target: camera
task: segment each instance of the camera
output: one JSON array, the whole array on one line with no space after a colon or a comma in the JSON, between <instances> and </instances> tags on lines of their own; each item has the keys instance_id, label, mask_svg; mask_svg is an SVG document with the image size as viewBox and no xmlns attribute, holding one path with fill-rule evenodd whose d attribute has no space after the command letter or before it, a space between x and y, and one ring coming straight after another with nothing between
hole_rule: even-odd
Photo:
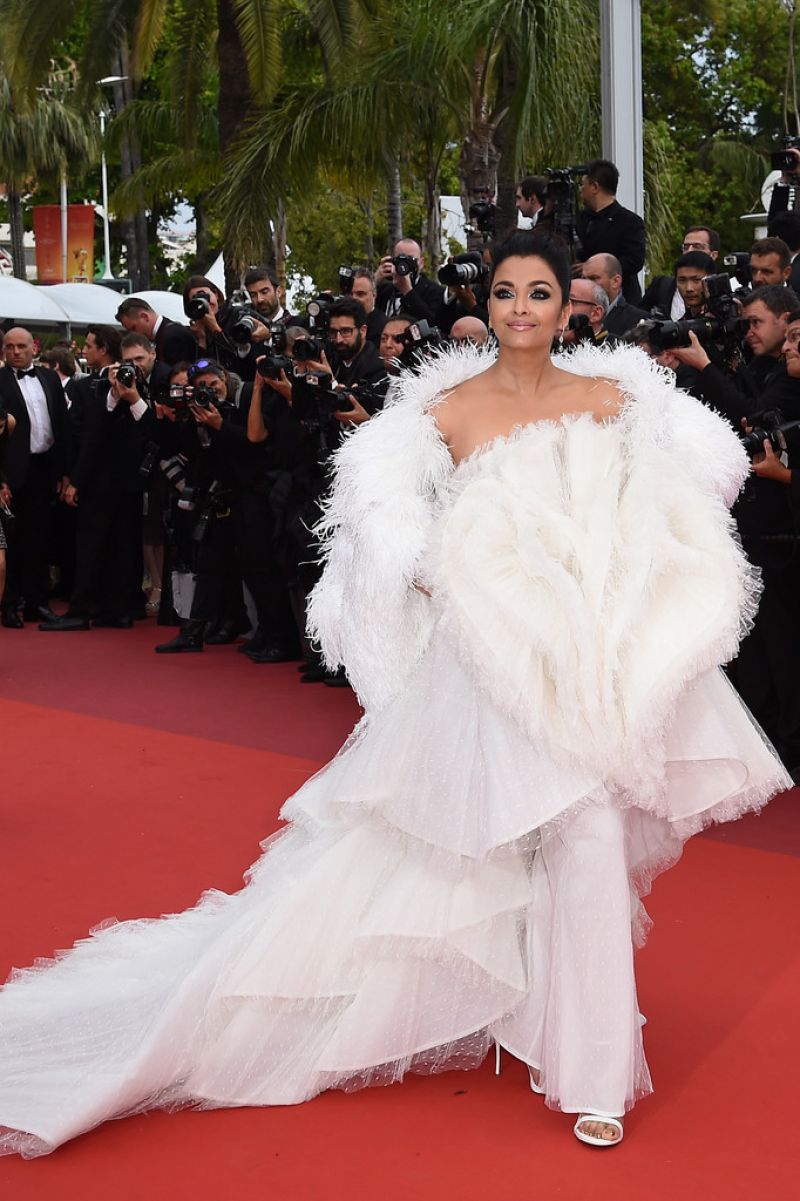
<instances>
[{"instance_id":1,"label":"camera","mask_svg":"<svg viewBox=\"0 0 800 1201\"><path fill-rule=\"evenodd\" d=\"M355 269L350 266L340 266L338 269L338 282L340 295L351 295L355 276Z\"/></svg>"},{"instance_id":2,"label":"camera","mask_svg":"<svg viewBox=\"0 0 800 1201\"><path fill-rule=\"evenodd\" d=\"M742 339L747 332L749 324L747 319L738 315L738 308L731 289L730 276L726 274L718 274L705 277L704 283L707 299L707 313L701 316L677 321L655 321L647 331L647 338L653 349L662 350L691 346L689 334L693 332L701 343L734 343ZM642 321L639 326L651 325Z\"/></svg>"},{"instance_id":3,"label":"camera","mask_svg":"<svg viewBox=\"0 0 800 1201\"><path fill-rule=\"evenodd\" d=\"M298 337L294 343L292 350L292 356L294 360L301 362L306 362L310 360L314 360L319 361L324 351L324 345L322 341L316 338L302 338Z\"/></svg>"},{"instance_id":4,"label":"camera","mask_svg":"<svg viewBox=\"0 0 800 1201\"><path fill-rule=\"evenodd\" d=\"M137 383L139 378L139 374L135 365L128 362L124 362L117 368L116 377L117 382L122 386L126 388L133 388Z\"/></svg>"},{"instance_id":5,"label":"camera","mask_svg":"<svg viewBox=\"0 0 800 1201\"><path fill-rule=\"evenodd\" d=\"M212 405L216 406L220 404L219 399L213 389L206 385L195 386L191 399L191 403L197 407L203 409L207 409Z\"/></svg>"},{"instance_id":6,"label":"camera","mask_svg":"<svg viewBox=\"0 0 800 1201\"><path fill-rule=\"evenodd\" d=\"M800 137L794 136L785 136L783 140L784 150L773 152L770 157L770 164L771 170L791 174L797 174L800 170L800 166L796 156L788 153L789 149L800 149Z\"/></svg>"},{"instance_id":7,"label":"camera","mask_svg":"<svg viewBox=\"0 0 800 1201\"><path fill-rule=\"evenodd\" d=\"M186 420L190 415L189 405L193 397L194 389L191 385L170 384L164 403L175 412L177 419Z\"/></svg>"},{"instance_id":8,"label":"camera","mask_svg":"<svg viewBox=\"0 0 800 1201\"><path fill-rule=\"evenodd\" d=\"M480 280L487 271L480 252L471 251L454 256L453 261L441 267L438 272L438 279L441 284L449 287L468 286Z\"/></svg>"},{"instance_id":9,"label":"camera","mask_svg":"<svg viewBox=\"0 0 800 1201\"><path fill-rule=\"evenodd\" d=\"M398 254L391 259L392 264L397 275L400 276L415 276L418 268L416 259L413 256L405 254Z\"/></svg>"},{"instance_id":10,"label":"camera","mask_svg":"<svg viewBox=\"0 0 800 1201\"><path fill-rule=\"evenodd\" d=\"M597 340L589 319L586 314L572 314L569 319L567 326L568 330L573 331L575 335L573 345L580 343L587 342L591 344L596 344Z\"/></svg>"},{"instance_id":11,"label":"camera","mask_svg":"<svg viewBox=\"0 0 800 1201\"><path fill-rule=\"evenodd\" d=\"M226 323L228 327L227 331L232 340L239 344L244 345L252 341L252 337L258 325L267 325L267 323L254 307L243 305L231 309L229 319Z\"/></svg>"},{"instance_id":12,"label":"camera","mask_svg":"<svg viewBox=\"0 0 800 1201\"><path fill-rule=\"evenodd\" d=\"M403 343L404 349L397 357L400 364L407 367L416 365L426 352L440 345L443 341L441 331L436 327L430 325L428 321L422 319L409 325L399 336L399 340Z\"/></svg>"},{"instance_id":13,"label":"camera","mask_svg":"<svg viewBox=\"0 0 800 1201\"><path fill-rule=\"evenodd\" d=\"M310 328L322 330L326 330L328 326L333 297L323 293L318 296L307 303L306 309L309 319Z\"/></svg>"},{"instance_id":14,"label":"camera","mask_svg":"<svg viewBox=\"0 0 800 1201\"><path fill-rule=\"evenodd\" d=\"M193 320L200 320L210 312L211 304L211 298L208 292L203 291L197 293L193 298L185 300L184 309L186 316Z\"/></svg>"},{"instance_id":15,"label":"camera","mask_svg":"<svg viewBox=\"0 0 800 1201\"><path fill-rule=\"evenodd\" d=\"M482 199L472 203L469 207L468 212L469 219L474 222L479 233L483 235L485 240L496 235L496 205L488 199Z\"/></svg>"},{"instance_id":16,"label":"camera","mask_svg":"<svg viewBox=\"0 0 800 1201\"><path fill-rule=\"evenodd\" d=\"M291 376L294 364L292 358L284 355L271 355L258 359L256 366L258 373L263 377L267 379L278 380L282 371L288 376Z\"/></svg>"},{"instance_id":17,"label":"camera","mask_svg":"<svg viewBox=\"0 0 800 1201\"><path fill-rule=\"evenodd\" d=\"M752 282L752 277L750 265L750 256L748 252L734 252L725 255L723 258L723 265L733 269L732 274L742 286L742 288L749 288Z\"/></svg>"},{"instance_id":18,"label":"camera","mask_svg":"<svg viewBox=\"0 0 800 1201\"><path fill-rule=\"evenodd\" d=\"M751 461L757 456L764 453L764 440L768 441L775 453L779 456L787 450L786 434L799 428L800 421L785 422L783 411L776 409L753 414L748 420L750 431L740 435L743 447Z\"/></svg>"}]
</instances>

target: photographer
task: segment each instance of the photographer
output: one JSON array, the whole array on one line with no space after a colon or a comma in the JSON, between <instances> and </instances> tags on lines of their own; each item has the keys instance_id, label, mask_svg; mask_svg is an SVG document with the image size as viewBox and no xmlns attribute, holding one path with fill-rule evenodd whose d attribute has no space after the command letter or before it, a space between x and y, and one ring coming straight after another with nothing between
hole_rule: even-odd
<instances>
[{"instance_id":1,"label":"photographer","mask_svg":"<svg viewBox=\"0 0 800 1201\"><path fill-rule=\"evenodd\" d=\"M256 357L263 352L261 347L254 349L254 344L269 342L270 332L267 323L254 319L253 331L248 333L250 341L239 342L232 334L237 316L236 308L226 303L222 292L206 276L190 276L183 289L184 310L190 321L191 330L197 342L197 360L204 358L215 360L226 370L248 381L254 379Z\"/></svg>"},{"instance_id":2,"label":"photographer","mask_svg":"<svg viewBox=\"0 0 800 1201\"><path fill-rule=\"evenodd\" d=\"M256 267L248 271L245 275L243 283L246 290L252 307L262 317L267 325L280 321L287 325L293 321L284 306L285 297L284 290L274 272L265 267ZM253 341L263 341L263 337L255 337Z\"/></svg>"},{"instance_id":3,"label":"photographer","mask_svg":"<svg viewBox=\"0 0 800 1201\"><path fill-rule=\"evenodd\" d=\"M674 354L679 361L699 372L694 388L699 396L738 426L742 419L761 409L795 404L798 393L797 383L789 377L781 360L789 313L800 307L800 303L791 289L775 284L759 288L744 298L742 308L748 326L745 341L753 356L750 362L738 371L732 380L717 366L694 332L689 334L690 347L675 347Z\"/></svg>"},{"instance_id":4,"label":"photographer","mask_svg":"<svg viewBox=\"0 0 800 1201\"><path fill-rule=\"evenodd\" d=\"M378 308L388 316L393 316L401 311L434 324L443 298L443 289L423 274L424 261L419 243L412 239L400 239L395 245L391 255L383 258L376 272Z\"/></svg>"},{"instance_id":5,"label":"photographer","mask_svg":"<svg viewBox=\"0 0 800 1201\"><path fill-rule=\"evenodd\" d=\"M364 383L379 387L384 385L386 373L378 351L374 344L367 340L366 314L359 301L348 297L340 297L331 306L328 329L328 338L331 349L330 365L337 383L346 389Z\"/></svg>"},{"instance_id":6,"label":"photographer","mask_svg":"<svg viewBox=\"0 0 800 1201\"><path fill-rule=\"evenodd\" d=\"M374 275L367 268L355 268L353 275L350 296L361 304L366 315L367 339L377 347L380 343L382 331L387 319L385 314L377 309L377 289Z\"/></svg>"},{"instance_id":7,"label":"photographer","mask_svg":"<svg viewBox=\"0 0 800 1201\"><path fill-rule=\"evenodd\" d=\"M488 277L488 267L484 261L483 252L475 250L450 257L438 274L439 282L445 285L446 291L438 311L435 324L444 336L450 336L453 325L463 317L471 316L480 320L488 327L488 314L485 282Z\"/></svg>"},{"instance_id":8,"label":"photographer","mask_svg":"<svg viewBox=\"0 0 800 1201\"><path fill-rule=\"evenodd\" d=\"M388 318L382 332L380 343L380 356L387 374L391 376L399 375L402 369L400 358L406 348L406 343L403 336L404 332L413 324L413 317L399 313L397 316Z\"/></svg>"},{"instance_id":9,"label":"photographer","mask_svg":"<svg viewBox=\"0 0 800 1201\"><path fill-rule=\"evenodd\" d=\"M195 574L195 585L187 615L187 600L176 596L176 607L182 620L180 633L170 641L155 647L156 654L202 652L204 644L228 644L247 628L238 559L234 507L239 452L246 441L238 400L247 407L252 386L232 377L214 360L202 359L188 368L185 378L173 375L166 412L170 414L159 432L160 466L171 486L169 527L172 535L174 562Z\"/></svg>"},{"instance_id":10,"label":"photographer","mask_svg":"<svg viewBox=\"0 0 800 1201\"><path fill-rule=\"evenodd\" d=\"M753 629L740 645L738 655L728 669L734 683L755 716L770 737L796 780L800 769L800 626L797 619L797 598L800 591L800 470L791 463L800 461L800 443L791 422L800 422L800 309L786 317L786 337L782 347L788 377L796 391L776 412L753 416L747 428L753 456L753 474L734 510L744 546L750 559L760 567L763 590Z\"/></svg>"},{"instance_id":11,"label":"photographer","mask_svg":"<svg viewBox=\"0 0 800 1201\"><path fill-rule=\"evenodd\" d=\"M789 249L791 257L791 268L787 283L796 293L800 294L800 211L790 210L779 213L769 221L768 234L770 238L777 238L784 242Z\"/></svg>"},{"instance_id":12,"label":"photographer","mask_svg":"<svg viewBox=\"0 0 800 1201\"><path fill-rule=\"evenodd\" d=\"M602 327L614 337L620 337L648 315L645 310L636 307L628 303L622 294L622 266L614 255L602 253L594 256L582 264L582 278L594 283L603 289L608 299L608 305Z\"/></svg>"},{"instance_id":13,"label":"photographer","mask_svg":"<svg viewBox=\"0 0 800 1201\"><path fill-rule=\"evenodd\" d=\"M452 342L465 342L477 347L484 345L489 341L489 331L487 325L477 317L465 316L458 319L453 325L450 334Z\"/></svg>"},{"instance_id":14,"label":"photographer","mask_svg":"<svg viewBox=\"0 0 800 1201\"><path fill-rule=\"evenodd\" d=\"M601 286L585 278L578 277L571 280L569 299L572 310L567 329L563 330L563 346L567 347L581 341L589 341L596 345L609 341L610 335L603 327L609 302L607 294Z\"/></svg>"},{"instance_id":15,"label":"photographer","mask_svg":"<svg viewBox=\"0 0 800 1201\"><path fill-rule=\"evenodd\" d=\"M791 273L791 253L788 246L779 237L767 237L754 242L750 250L750 267L753 289L766 285L778 285L787 284Z\"/></svg>"},{"instance_id":16,"label":"photographer","mask_svg":"<svg viewBox=\"0 0 800 1201\"><path fill-rule=\"evenodd\" d=\"M122 361L130 363L137 369L141 385L140 390L144 399L152 404L162 402L168 390L170 369L166 363L157 359L154 345L144 334L130 333L122 337L120 345Z\"/></svg>"},{"instance_id":17,"label":"photographer","mask_svg":"<svg viewBox=\"0 0 800 1201\"><path fill-rule=\"evenodd\" d=\"M677 286L675 275L656 275L648 286L640 303L643 309L671 320L679 320L683 315L685 306ZM682 254L693 253L701 253L707 255L715 264L720 251L720 238L716 230L704 225L694 225L686 229L681 248ZM713 264L709 273L715 270Z\"/></svg>"},{"instance_id":18,"label":"photographer","mask_svg":"<svg viewBox=\"0 0 800 1201\"><path fill-rule=\"evenodd\" d=\"M193 361L196 353L196 344L191 331L179 323L172 321L157 313L148 302L139 297L128 297L121 302L115 314L116 319L128 333L137 333L148 339L154 345L157 359L169 366L179 361L186 360Z\"/></svg>"},{"instance_id":19,"label":"photographer","mask_svg":"<svg viewBox=\"0 0 800 1201\"><path fill-rule=\"evenodd\" d=\"M92 611L99 612L93 625L125 629L133 626L131 611L141 587L142 565L142 498L145 480L140 470L148 443L155 433L155 417L141 393L141 380L132 364L100 366L101 353L94 349L86 358L97 374L73 386L85 391L79 449L64 496L66 503L77 508L75 584L66 615L41 623L38 629L49 632L89 630ZM103 339L102 329L90 335L97 342Z\"/></svg>"}]
</instances>

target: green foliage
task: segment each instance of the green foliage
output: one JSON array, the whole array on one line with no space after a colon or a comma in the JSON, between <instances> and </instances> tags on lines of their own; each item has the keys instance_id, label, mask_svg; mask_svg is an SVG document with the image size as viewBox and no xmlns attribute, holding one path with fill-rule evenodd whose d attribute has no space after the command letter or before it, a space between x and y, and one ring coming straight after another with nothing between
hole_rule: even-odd
<instances>
[{"instance_id":1,"label":"green foliage","mask_svg":"<svg viewBox=\"0 0 800 1201\"><path fill-rule=\"evenodd\" d=\"M670 176L663 190L664 205L671 211L672 246L662 240L650 248L648 267L653 272L669 270L685 226L706 220L721 233L723 250L747 249L753 239L752 226L740 220L744 213L761 210L760 187L768 169L768 154L779 147L783 128L782 103L788 49L789 7L781 0L642 0L642 29L645 113L651 128L657 132L661 160ZM794 117L788 127L796 131Z\"/></svg>"}]
</instances>

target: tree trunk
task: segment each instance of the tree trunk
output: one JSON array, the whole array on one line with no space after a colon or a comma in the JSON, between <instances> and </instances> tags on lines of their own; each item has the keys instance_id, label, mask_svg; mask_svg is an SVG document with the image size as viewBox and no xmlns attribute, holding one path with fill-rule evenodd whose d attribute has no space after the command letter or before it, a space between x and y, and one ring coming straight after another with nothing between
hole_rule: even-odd
<instances>
[{"instance_id":1,"label":"tree trunk","mask_svg":"<svg viewBox=\"0 0 800 1201\"><path fill-rule=\"evenodd\" d=\"M442 225L441 200L437 181L431 173L426 179L426 221L425 254L426 266L429 273L434 274L441 263L442 251Z\"/></svg>"},{"instance_id":2,"label":"tree trunk","mask_svg":"<svg viewBox=\"0 0 800 1201\"><path fill-rule=\"evenodd\" d=\"M190 273L205 274L215 257L210 245L208 216L206 210L206 194L201 194L196 197L194 205L194 211L196 226L196 249Z\"/></svg>"},{"instance_id":3,"label":"tree trunk","mask_svg":"<svg viewBox=\"0 0 800 1201\"><path fill-rule=\"evenodd\" d=\"M149 251L146 215L142 208L138 208L133 215L125 218L121 222L122 231L127 250L127 271L130 278L133 291L148 289L150 285L150 274ZM120 143L120 173L123 180L128 179L141 165L141 156L135 139L123 138ZM123 79L113 86L115 108L119 114L133 98L133 89L130 79ZM123 46L117 59L118 75L123 76L130 74L130 61L127 46Z\"/></svg>"},{"instance_id":4,"label":"tree trunk","mask_svg":"<svg viewBox=\"0 0 800 1201\"><path fill-rule=\"evenodd\" d=\"M24 244L24 222L21 193L9 187L7 191L7 199L10 233L11 252L13 263L14 277L23 280L27 279Z\"/></svg>"},{"instance_id":5,"label":"tree trunk","mask_svg":"<svg viewBox=\"0 0 800 1201\"><path fill-rule=\"evenodd\" d=\"M233 0L217 0L218 35L217 42L217 53L219 73L219 95L217 111L220 147L223 155L229 153L240 135L252 107L252 99L245 57L236 21L237 7ZM244 263L232 254L231 243L226 227L223 237L223 251L225 255L225 275L226 293L238 287ZM258 256L263 251L263 246L252 246L250 253ZM265 226L270 218L265 212Z\"/></svg>"},{"instance_id":6,"label":"tree trunk","mask_svg":"<svg viewBox=\"0 0 800 1201\"><path fill-rule=\"evenodd\" d=\"M494 140L499 156L496 203L496 227L499 236L509 235L516 228L517 216L515 197L519 166L516 160L517 132L512 115L512 102L517 85L517 70L511 54L505 53L502 57L495 111L500 116L496 123Z\"/></svg>"},{"instance_id":7,"label":"tree trunk","mask_svg":"<svg viewBox=\"0 0 800 1201\"><path fill-rule=\"evenodd\" d=\"M278 205L274 226L273 245L273 258L274 268L281 283L285 285L286 277L286 259L287 223L285 202L281 200Z\"/></svg>"},{"instance_id":8,"label":"tree trunk","mask_svg":"<svg viewBox=\"0 0 800 1201\"><path fill-rule=\"evenodd\" d=\"M403 238L403 213L399 161L395 159L389 163L387 170L387 225L388 249L392 249L395 243Z\"/></svg>"},{"instance_id":9,"label":"tree trunk","mask_svg":"<svg viewBox=\"0 0 800 1201\"><path fill-rule=\"evenodd\" d=\"M473 61L471 77L470 126L462 145L458 171L462 206L466 231L466 241L468 249L482 249L485 239L468 213L471 205L480 200L495 200L497 192L497 176L500 154L495 142L496 124L489 112L485 96L486 51L481 51Z\"/></svg>"}]
</instances>

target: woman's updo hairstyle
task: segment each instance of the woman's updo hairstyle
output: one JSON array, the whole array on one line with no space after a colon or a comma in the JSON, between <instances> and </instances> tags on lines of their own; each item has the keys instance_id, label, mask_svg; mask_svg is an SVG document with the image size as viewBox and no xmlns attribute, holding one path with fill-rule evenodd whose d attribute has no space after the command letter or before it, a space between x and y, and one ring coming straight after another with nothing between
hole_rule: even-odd
<instances>
[{"instance_id":1,"label":"woman's updo hairstyle","mask_svg":"<svg viewBox=\"0 0 800 1201\"><path fill-rule=\"evenodd\" d=\"M507 259L513 257L538 257L547 263L561 288L563 303L567 304L569 300L571 277L569 256L562 240L555 237L549 232L530 230L517 230L500 243L495 245L492 251L490 286L493 282L499 267Z\"/></svg>"}]
</instances>

